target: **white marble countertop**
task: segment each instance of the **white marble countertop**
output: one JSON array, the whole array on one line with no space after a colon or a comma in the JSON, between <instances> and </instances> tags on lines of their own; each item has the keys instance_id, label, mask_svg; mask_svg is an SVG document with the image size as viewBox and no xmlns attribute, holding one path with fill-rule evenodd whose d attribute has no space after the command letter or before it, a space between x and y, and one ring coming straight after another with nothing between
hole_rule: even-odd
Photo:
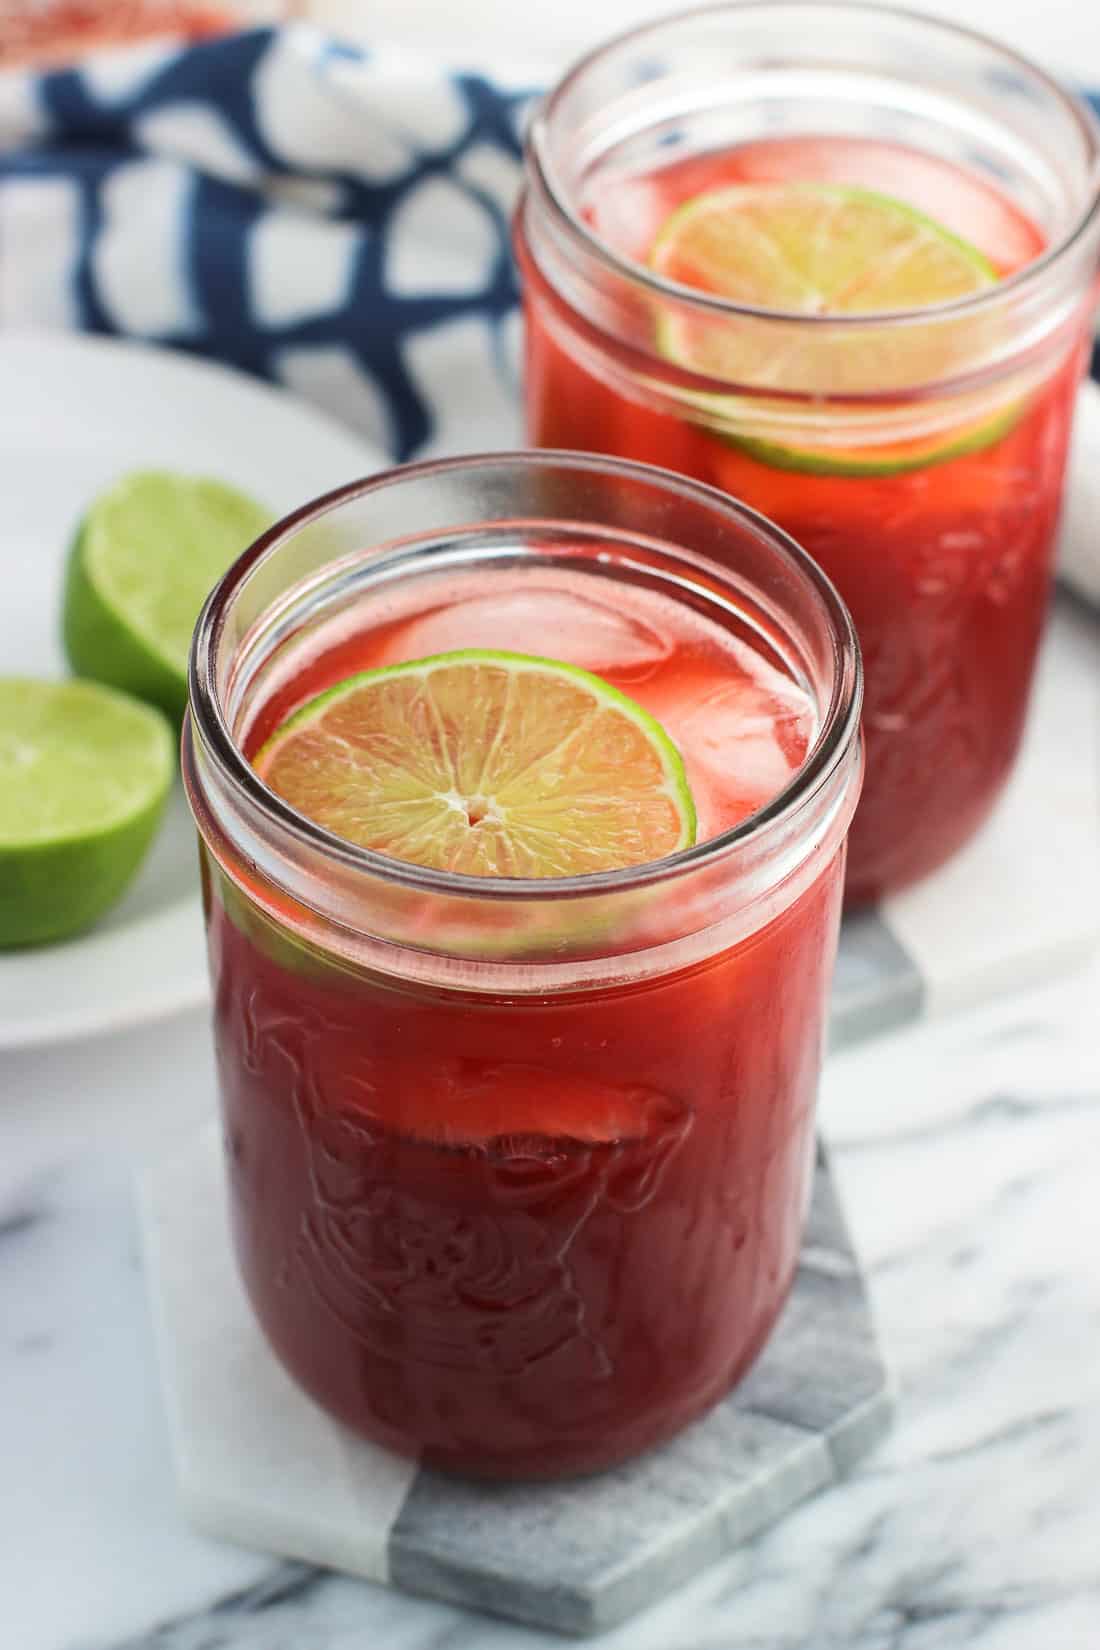
<instances>
[{"instance_id":1,"label":"white marble countertop","mask_svg":"<svg viewBox=\"0 0 1100 1650\"><path fill-rule=\"evenodd\" d=\"M1095 1187L1100 1153L1100 962L1042 990L833 1057L826 1070L823 1117L901 1400L895 1433L861 1472L643 1617L598 1642L606 1650L1098 1650L1100 1635L1100 1204ZM190 1131L212 1105L212 1062L204 1019L195 1015L126 1036L0 1061L0 1650L535 1650L562 1640L211 1543L190 1533L177 1510L138 1253L132 1182L134 1165ZM486 63L536 55L547 71L592 34L581 0L537 11L492 0L372 0L371 18L391 34L447 50L484 39ZM1100 79L1100 20L1081 0L928 0L936 8ZM599 33L659 8L605 0ZM319 0L332 11L353 0Z\"/></svg>"}]
</instances>

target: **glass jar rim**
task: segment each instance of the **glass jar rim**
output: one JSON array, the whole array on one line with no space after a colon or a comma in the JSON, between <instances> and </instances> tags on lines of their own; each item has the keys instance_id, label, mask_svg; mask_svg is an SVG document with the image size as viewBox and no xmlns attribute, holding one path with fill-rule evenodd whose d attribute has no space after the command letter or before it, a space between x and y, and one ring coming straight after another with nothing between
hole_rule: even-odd
<instances>
[{"instance_id":1,"label":"glass jar rim","mask_svg":"<svg viewBox=\"0 0 1100 1650\"><path fill-rule=\"evenodd\" d=\"M226 782L238 789L291 839L344 869L429 893L489 900L549 901L630 891L673 880L697 871L790 822L828 786L858 735L862 695L862 660L852 619L832 582L798 543L765 517L717 489L648 464L570 450L515 450L465 455L396 466L339 487L289 513L270 527L233 563L206 600L195 629L189 663L189 720L194 734ZM736 520L765 541L794 570L826 614L833 662L833 685L812 747L787 784L766 805L726 831L657 861L612 871L559 878L495 878L432 870L353 844L297 812L262 781L232 733L217 687L218 648L234 597L257 567L297 534L343 506L386 488L449 473L507 466L549 469L564 464L581 471L653 483ZM667 548L712 576L727 577L726 570L698 553L669 543ZM514 525L547 527L549 519L526 517ZM590 524L578 519L551 524L580 528ZM399 546L403 553L414 547L406 536Z\"/></svg>"},{"instance_id":2,"label":"glass jar rim","mask_svg":"<svg viewBox=\"0 0 1100 1650\"><path fill-rule=\"evenodd\" d=\"M993 52L1010 66L1029 75L1060 103L1083 135L1092 153L1091 182L1088 199L1068 229L1036 258L986 289L948 301L916 308L859 314L816 315L738 303L672 280L619 253L574 211L549 155L548 126L556 106L588 72L620 48L666 30L712 16L776 12L790 5L792 0L709 0L703 4L664 14L613 35L580 57L550 89L533 116L526 143L527 160L549 207L560 224L581 241L589 253L623 279L656 296L688 306L713 319L736 319L843 334L873 325L899 328L968 317L1035 285L1083 240L1100 217L1100 123L1086 104L1024 54L979 30L903 6L882 5L876 0L793 0L811 9L886 17L910 23L947 37L962 38Z\"/></svg>"}]
</instances>

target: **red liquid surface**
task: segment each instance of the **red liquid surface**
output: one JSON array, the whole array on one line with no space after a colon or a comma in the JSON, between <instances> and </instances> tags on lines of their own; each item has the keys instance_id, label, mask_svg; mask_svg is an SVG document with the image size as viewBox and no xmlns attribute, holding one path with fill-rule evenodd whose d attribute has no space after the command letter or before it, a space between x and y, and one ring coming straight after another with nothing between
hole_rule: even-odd
<instances>
[{"instance_id":1,"label":"red liquid surface","mask_svg":"<svg viewBox=\"0 0 1100 1650\"><path fill-rule=\"evenodd\" d=\"M848 897L857 902L877 898L927 874L948 859L983 823L1010 772L1019 744L1046 605L1075 389L1082 369L1084 341L1029 399L1019 419L988 448L903 473L870 477L808 474L772 467L696 423L654 408L629 387L613 341L595 341L609 365L606 374L578 362L567 335L570 322L520 240L528 319L527 404L530 439L537 445L589 449L657 463L720 487L781 524L834 579L853 615L864 653L866 772L862 796L849 839ZM1044 244L1037 228L988 184L934 158L887 145L827 138L767 141L683 160L647 177L614 176L594 186L586 211L594 226L616 249L643 262L661 224L678 205L706 190L752 181L833 181L873 188L915 205L980 248L1003 276L1034 260Z\"/></svg>"},{"instance_id":2,"label":"red liquid surface","mask_svg":"<svg viewBox=\"0 0 1100 1650\"><path fill-rule=\"evenodd\" d=\"M260 909L206 857L217 1044L238 1255L249 1295L270 1341L289 1370L317 1400L355 1430L440 1468L484 1476L551 1476L597 1470L666 1438L722 1396L761 1349L793 1281L812 1164L814 1106L843 869L837 854L793 906L743 943L698 963L616 986L541 997L444 989L337 964ZM596 669L678 726L709 830L723 827L763 801L799 766L814 725L804 690L763 657L655 597L606 608L585 601L567 584L510 590L499 575L458 605L444 599L369 627L355 625L281 680L247 738L252 750L290 707L352 670L457 644L519 647L553 628L557 654ZM714 715L693 725L693 705L710 700Z\"/></svg>"}]
</instances>

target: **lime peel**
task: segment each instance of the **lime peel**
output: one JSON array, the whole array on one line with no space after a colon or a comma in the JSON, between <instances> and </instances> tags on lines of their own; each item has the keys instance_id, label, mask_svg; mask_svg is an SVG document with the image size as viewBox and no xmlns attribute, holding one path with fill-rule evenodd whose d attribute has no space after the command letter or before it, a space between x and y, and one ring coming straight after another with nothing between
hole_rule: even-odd
<instances>
[{"instance_id":1,"label":"lime peel","mask_svg":"<svg viewBox=\"0 0 1100 1650\"><path fill-rule=\"evenodd\" d=\"M888 448L874 446L804 448L786 446L765 438L718 432L724 440L768 467L806 474L859 479L900 475L981 452L1005 437L1019 423L1027 402L1018 401L986 418L955 430L945 437L895 444Z\"/></svg>"}]
</instances>

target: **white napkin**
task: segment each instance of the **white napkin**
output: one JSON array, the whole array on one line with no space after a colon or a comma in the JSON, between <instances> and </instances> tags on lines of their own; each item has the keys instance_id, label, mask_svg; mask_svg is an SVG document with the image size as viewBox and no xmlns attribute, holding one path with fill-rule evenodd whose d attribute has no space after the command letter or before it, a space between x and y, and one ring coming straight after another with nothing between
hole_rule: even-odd
<instances>
[{"instance_id":1,"label":"white napkin","mask_svg":"<svg viewBox=\"0 0 1100 1650\"><path fill-rule=\"evenodd\" d=\"M1083 385L1079 396L1059 550L1060 570L1065 582L1079 594L1100 606L1100 417L1100 387L1091 381Z\"/></svg>"}]
</instances>

